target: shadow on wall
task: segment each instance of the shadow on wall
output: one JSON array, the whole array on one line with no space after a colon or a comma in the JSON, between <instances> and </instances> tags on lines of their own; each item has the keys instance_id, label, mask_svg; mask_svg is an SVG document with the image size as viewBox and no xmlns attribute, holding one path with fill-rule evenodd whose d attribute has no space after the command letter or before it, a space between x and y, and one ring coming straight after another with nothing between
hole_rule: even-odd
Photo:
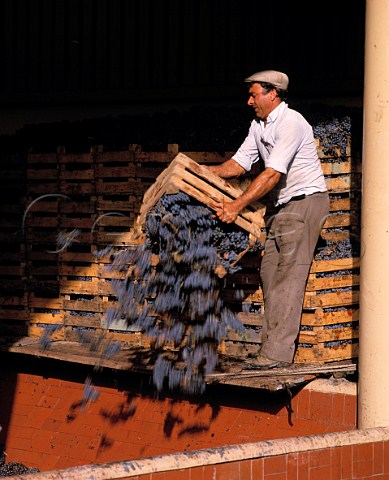
<instances>
[{"instance_id":1,"label":"shadow on wall","mask_svg":"<svg viewBox=\"0 0 389 480\"><path fill-rule=\"evenodd\" d=\"M27 362L23 355L2 352L1 356L2 364L7 363L8 367L0 372L1 384L0 423L4 426L0 439L7 444L8 461L20 461L29 466L45 470L81 464L114 461L237 443L272 438L280 432L274 426L274 421L281 412L282 423L288 428L287 413L291 399L286 392L271 393L252 389L246 395L244 387L210 386L202 397L190 397L171 392L157 395L149 376L108 370L94 371L93 367L63 363L55 360L30 358ZM289 435L293 434L292 422L289 422Z\"/></svg>"}]
</instances>

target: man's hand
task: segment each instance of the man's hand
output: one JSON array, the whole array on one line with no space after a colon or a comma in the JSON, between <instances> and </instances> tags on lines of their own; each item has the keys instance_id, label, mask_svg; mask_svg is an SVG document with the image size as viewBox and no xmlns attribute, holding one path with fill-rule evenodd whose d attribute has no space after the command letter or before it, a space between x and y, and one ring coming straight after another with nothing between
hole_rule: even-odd
<instances>
[{"instance_id":1,"label":"man's hand","mask_svg":"<svg viewBox=\"0 0 389 480\"><path fill-rule=\"evenodd\" d=\"M211 206L215 211L217 217L222 221L226 223L231 223L235 222L240 211L237 207L234 201L230 202L214 202Z\"/></svg>"}]
</instances>

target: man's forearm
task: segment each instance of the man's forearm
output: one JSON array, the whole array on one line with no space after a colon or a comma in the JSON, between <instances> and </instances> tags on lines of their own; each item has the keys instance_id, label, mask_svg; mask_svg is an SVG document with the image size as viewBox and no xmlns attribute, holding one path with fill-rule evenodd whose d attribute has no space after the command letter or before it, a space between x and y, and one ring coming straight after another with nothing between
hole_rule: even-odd
<instances>
[{"instance_id":1,"label":"man's forearm","mask_svg":"<svg viewBox=\"0 0 389 480\"><path fill-rule=\"evenodd\" d=\"M257 176L243 194L234 201L239 211L248 206L248 205L261 198L271 191L279 181L281 177L280 173L270 168L266 168L262 173Z\"/></svg>"},{"instance_id":2,"label":"man's forearm","mask_svg":"<svg viewBox=\"0 0 389 480\"><path fill-rule=\"evenodd\" d=\"M213 166L206 166L209 170L222 178L230 178L237 177L242 175L246 172L244 168L239 165L235 160L229 159L221 164Z\"/></svg>"}]
</instances>

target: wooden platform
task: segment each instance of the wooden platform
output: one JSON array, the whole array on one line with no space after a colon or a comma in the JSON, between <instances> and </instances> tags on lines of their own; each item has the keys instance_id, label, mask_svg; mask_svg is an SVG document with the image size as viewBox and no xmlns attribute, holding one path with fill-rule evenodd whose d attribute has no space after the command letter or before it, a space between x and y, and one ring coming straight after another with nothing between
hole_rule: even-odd
<instances>
[{"instance_id":1,"label":"wooden platform","mask_svg":"<svg viewBox=\"0 0 389 480\"><path fill-rule=\"evenodd\" d=\"M224 384L237 385L252 388L259 388L274 391L291 388L305 384L317 378L341 377L355 374L357 370L357 363L351 360L324 365L294 364L289 367L265 370L246 370L243 358L219 355L219 363L214 373L206 377L206 384ZM35 338L25 337L12 344L0 343L0 351L4 351L42 358L48 358L61 361L87 365L95 367L126 371L152 376L155 355L151 349L133 347L123 348L110 359L102 358L95 352L91 352L88 347L77 342L67 341L53 341L48 350L43 349L39 340Z\"/></svg>"}]
</instances>

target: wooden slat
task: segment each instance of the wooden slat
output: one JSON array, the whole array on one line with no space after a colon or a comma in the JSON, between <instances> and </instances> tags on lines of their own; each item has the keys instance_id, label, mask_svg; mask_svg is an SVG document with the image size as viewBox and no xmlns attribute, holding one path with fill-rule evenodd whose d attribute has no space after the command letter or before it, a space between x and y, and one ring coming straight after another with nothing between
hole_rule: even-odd
<instances>
[{"instance_id":1,"label":"wooden slat","mask_svg":"<svg viewBox=\"0 0 389 480\"><path fill-rule=\"evenodd\" d=\"M312 363L316 364L351 359L358 357L358 351L359 347L358 343L346 343L332 347L321 344L309 348L299 347L296 352L294 361L298 363Z\"/></svg>"},{"instance_id":2,"label":"wooden slat","mask_svg":"<svg viewBox=\"0 0 389 480\"><path fill-rule=\"evenodd\" d=\"M331 177L325 177L327 187L330 192L345 192L353 190L354 191L358 191L361 186L361 174L346 174L346 175Z\"/></svg>"},{"instance_id":3,"label":"wooden slat","mask_svg":"<svg viewBox=\"0 0 389 480\"><path fill-rule=\"evenodd\" d=\"M235 187L187 157L180 153L163 173L157 179L154 185L145 193L141 210L137 223L141 226L145 221L146 215L163 194L170 193L176 193L181 190L202 203L212 208L212 204L216 201L230 201L240 196L243 191ZM242 228L249 232L255 237L264 241L264 231L263 233L265 206L257 201L252 207L246 209L239 214L235 223Z\"/></svg>"},{"instance_id":4,"label":"wooden slat","mask_svg":"<svg viewBox=\"0 0 389 480\"><path fill-rule=\"evenodd\" d=\"M39 326L35 324L32 324L28 326L28 336L31 337L36 338L40 338L40 340L45 333L45 327L43 326ZM64 329L62 328L50 334L48 338L53 341L60 341L65 339ZM50 353L46 356L50 357Z\"/></svg>"},{"instance_id":5,"label":"wooden slat","mask_svg":"<svg viewBox=\"0 0 389 480\"><path fill-rule=\"evenodd\" d=\"M43 324L62 324L63 322L64 316L63 312L44 313L40 312L30 312L29 317L29 322L32 324L42 323Z\"/></svg>"},{"instance_id":6,"label":"wooden slat","mask_svg":"<svg viewBox=\"0 0 389 480\"><path fill-rule=\"evenodd\" d=\"M310 273L325 272L335 271L342 270L348 270L360 267L360 257L350 257L348 258L338 258L326 260L319 260L313 261L310 271Z\"/></svg>"},{"instance_id":7,"label":"wooden slat","mask_svg":"<svg viewBox=\"0 0 389 480\"><path fill-rule=\"evenodd\" d=\"M101 318L102 314L98 312L94 312L93 315L88 316L80 314L81 315L66 313L64 315L64 325L69 326L75 326L92 328L96 328L100 329L101 325Z\"/></svg>"},{"instance_id":8,"label":"wooden slat","mask_svg":"<svg viewBox=\"0 0 389 480\"><path fill-rule=\"evenodd\" d=\"M360 277L358 273L354 273L347 275L333 276L317 278L315 274L310 274L307 282L306 291L312 292L318 290L324 290L356 286L358 286Z\"/></svg>"},{"instance_id":9,"label":"wooden slat","mask_svg":"<svg viewBox=\"0 0 389 480\"><path fill-rule=\"evenodd\" d=\"M28 321L29 317L29 312L27 308L19 309L21 308L1 308L0 306L0 320L5 320Z\"/></svg>"}]
</instances>

